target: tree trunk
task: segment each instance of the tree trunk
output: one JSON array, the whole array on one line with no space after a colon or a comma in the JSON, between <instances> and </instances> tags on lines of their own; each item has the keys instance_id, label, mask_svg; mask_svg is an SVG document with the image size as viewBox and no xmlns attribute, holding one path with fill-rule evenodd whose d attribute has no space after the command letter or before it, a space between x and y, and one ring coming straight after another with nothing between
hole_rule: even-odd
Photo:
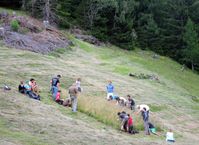
<instances>
[{"instance_id":1,"label":"tree trunk","mask_svg":"<svg viewBox=\"0 0 199 145\"><path fill-rule=\"evenodd\" d=\"M31 7L32 11L31 9L32 16L34 16L34 6L36 2L36 0L32 0L32 4Z\"/></svg>"},{"instance_id":2,"label":"tree trunk","mask_svg":"<svg viewBox=\"0 0 199 145\"><path fill-rule=\"evenodd\" d=\"M25 10L25 0L22 0L22 10Z\"/></svg>"},{"instance_id":3,"label":"tree trunk","mask_svg":"<svg viewBox=\"0 0 199 145\"><path fill-rule=\"evenodd\" d=\"M191 63L192 67L192 71L194 71L194 62L192 61Z\"/></svg>"},{"instance_id":4,"label":"tree trunk","mask_svg":"<svg viewBox=\"0 0 199 145\"><path fill-rule=\"evenodd\" d=\"M50 13L50 0L46 0L45 5L45 11L44 9L45 13L44 11L45 16L45 20L49 21Z\"/></svg>"}]
</instances>

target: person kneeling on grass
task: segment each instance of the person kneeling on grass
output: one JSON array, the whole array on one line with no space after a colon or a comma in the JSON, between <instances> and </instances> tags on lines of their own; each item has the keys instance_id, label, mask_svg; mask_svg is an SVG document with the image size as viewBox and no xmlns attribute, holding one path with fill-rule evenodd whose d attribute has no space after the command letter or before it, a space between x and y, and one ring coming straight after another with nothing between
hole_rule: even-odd
<instances>
[{"instance_id":1,"label":"person kneeling on grass","mask_svg":"<svg viewBox=\"0 0 199 145\"><path fill-rule=\"evenodd\" d=\"M132 133L133 129L133 122L132 115L131 117L129 113L128 115L128 120L127 131L130 133Z\"/></svg>"},{"instance_id":2,"label":"person kneeling on grass","mask_svg":"<svg viewBox=\"0 0 199 145\"><path fill-rule=\"evenodd\" d=\"M133 134L138 133L140 132L136 131L133 125L133 120L132 115L131 117L129 113L128 116L128 122L127 129L128 133Z\"/></svg>"},{"instance_id":3,"label":"person kneeling on grass","mask_svg":"<svg viewBox=\"0 0 199 145\"><path fill-rule=\"evenodd\" d=\"M62 105L64 101L61 99L60 100L61 90L58 90L55 101L59 104Z\"/></svg>"}]
</instances>

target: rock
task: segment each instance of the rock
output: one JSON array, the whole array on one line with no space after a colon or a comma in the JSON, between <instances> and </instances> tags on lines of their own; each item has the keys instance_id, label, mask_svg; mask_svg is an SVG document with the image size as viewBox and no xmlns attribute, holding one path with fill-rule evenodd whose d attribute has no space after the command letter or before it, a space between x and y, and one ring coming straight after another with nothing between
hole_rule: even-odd
<instances>
[{"instance_id":1,"label":"rock","mask_svg":"<svg viewBox=\"0 0 199 145\"><path fill-rule=\"evenodd\" d=\"M5 31L4 27L0 27L0 37L4 37L5 35Z\"/></svg>"},{"instance_id":2,"label":"rock","mask_svg":"<svg viewBox=\"0 0 199 145\"><path fill-rule=\"evenodd\" d=\"M80 39L89 43L99 46L101 45L101 43L98 39L93 36L89 35L85 35L77 34L76 33L75 38Z\"/></svg>"}]
</instances>

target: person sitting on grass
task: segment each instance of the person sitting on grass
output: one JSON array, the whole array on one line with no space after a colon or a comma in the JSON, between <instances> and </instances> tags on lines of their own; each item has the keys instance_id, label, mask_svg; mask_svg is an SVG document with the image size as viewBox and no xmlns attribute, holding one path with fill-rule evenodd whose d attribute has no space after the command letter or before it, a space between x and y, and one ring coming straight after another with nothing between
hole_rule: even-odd
<instances>
[{"instance_id":1,"label":"person sitting on grass","mask_svg":"<svg viewBox=\"0 0 199 145\"><path fill-rule=\"evenodd\" d=\"M72 106L71 99L67 98L69 99L67 99L63 102L63 106L67 107L71 107Z\"/></svg>"},{"instance_id":2,"label":"person sitting on grass","mask_svg":"<svg viewBox=\"0 0 199 145\"><path fill-rule=\"evenodd\" d=\"M30 81L31 90L38 95L39 91L37 84L35 80L36 79L31 78Z\"/></svg>"},{"instance_id":3,"label":"person sitting on grass","mask_svg":"<svg viewBox=\"0 0 199 145\"><path fill-rule=\"evenodd\" d=\"M148 122L148 124L150 132L156 135L159 135L156 133L156 129L154 125L150 122Z\"/></svg>"},{"instance_id":4,"label":"person sitting on grass","mask_svg":"<svg viewBox=\"0 0 199 145\"><path fill-rule=\"evenodd\" d=\"M61 94L61 90L58 90L55 101L59 104L62 105L64 101L61 99L60 98Z\"/></svg>"},{"instance_id":5,"label":"person sitting on grass","mask_svg":"<svg viewBox=\"0 0 199 145\"><path fill-rule=\"evenodd\" d=\"M166 141L169 142L175 142L174 136L172 130L173 129L169 129L169 130L166 134Z\"/></svg>"},{"instance_id":6,"label":"person sitting on grass","mask_svg":"<svg viewBox=\"0 0 199 145\"><path fill-rule=\"evenodd\" d=\"M25 94L25 90L24 83L23 81L20 81L20 83L18 87L18 91L23 94Z\"/></svg>"},{"instance_id":7,"label":"person sitting on grass","mask_svg":"<svg viewBox=\"0 0 199 145\"><path fill-rule=\"evenodd\" d=\"M135 110L135 101L130 97L132 96L128 95L127 94L128 106L131 110Z\"/></svg>"},{"instance_id":8,"label":"person sitting on grass","mask_svg":"<svg viewBox=\"0 0 199 145\"><path fill-rule=\"evenodd\" d=\"M25 88L25 94L26 94L31 98L38 100L40 100L40 96L34 93L31 89L31 87L29 82L28 80L24 86Z\"/></svg>"}]
</instances>

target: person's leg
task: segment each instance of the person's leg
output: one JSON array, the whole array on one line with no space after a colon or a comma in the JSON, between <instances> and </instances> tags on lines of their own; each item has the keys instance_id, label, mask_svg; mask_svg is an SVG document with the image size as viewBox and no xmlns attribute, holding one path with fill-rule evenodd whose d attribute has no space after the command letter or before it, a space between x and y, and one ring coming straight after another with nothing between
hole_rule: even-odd
<instances>
[{"instance_id":1,"label":"person's leg","mask_svg":"<svg viewBox=\"0 0 199 145\"><path fill-rule=\"evenodd\" d=\"M75 112L77 111L77 97L74 97L72 105L72 111Z\"/></svg>"},{"instance_id":2,"label":"person's leg","mask_svg":"<svg viewBox=\"0 0 199 145\"><path fill-rule=\"evenodd\" d=\"M109 93L107 93L107 100L109 100Z\"/></svg>"},{"instance_id":3,"label":"person's leg","mask_svg":"<svg viewBox=\"0 0 199 145\"><path fill-rule=\"evenodd\" d=\"M150 135L148 123L148 121L144 121L145 134L146 135Z\"/></svg>"},{"instance_id":4,"label":"person's leg","mask_svg":"<svg viewBox=\"0 0 199 145\"><path fill-rule=\"evenodd\" d=\"M58 88L55 86L53 86L52 89L52 96L55 101L57 93L58 92Z\"/></svg>"},{"instance_id":5,"label":"person's leg","mask_svg":"<svg viewBox=\"0 0 199 145\"><path fill-rule=\"evenodd\" d=\"M107 100L110 100L110 96L113 96L113 93L107 93Z\"/></svg>"}]
</instances>

